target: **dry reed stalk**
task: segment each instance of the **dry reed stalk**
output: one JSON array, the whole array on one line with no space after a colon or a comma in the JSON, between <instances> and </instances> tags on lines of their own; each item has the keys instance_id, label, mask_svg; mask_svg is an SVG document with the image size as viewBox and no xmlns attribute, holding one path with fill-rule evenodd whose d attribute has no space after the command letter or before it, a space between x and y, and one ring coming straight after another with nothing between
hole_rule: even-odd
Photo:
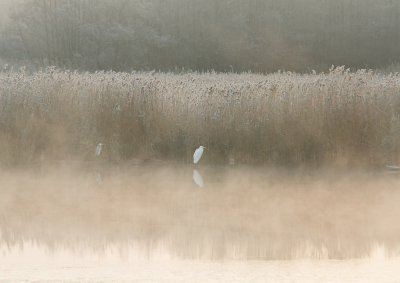
<instances>
[{"instance_id":1,"label":"dry reed stalk","mask_svg":"<svg viewBox=\"0 0 400 283\"><path fill-rule=\"evenodd\" d=\"M27 75L23 68L18 72L2 70L0 77L0 163L30 162L35 160L66 159L92 160L94 148L100 141L107 145L102 153L103 160L116 162L133 158L158 158L190 162L194 149L201 145L209 147L204 162L213 163L223 163L234 157L236 163L245 163L295 165L328 165L332 164L365 165L398 164L400 156L399 140L400 136L400 74L379 75L365 70L351 72L343 67L331 68L329 73L301 75L288 72L265 75L248 73L239 74L205 73L188 73L184 74L137 72L128 73L102 72L79 74L75 72L61 71L49 66L45 71Z\"/></svg>"}]
</instances>

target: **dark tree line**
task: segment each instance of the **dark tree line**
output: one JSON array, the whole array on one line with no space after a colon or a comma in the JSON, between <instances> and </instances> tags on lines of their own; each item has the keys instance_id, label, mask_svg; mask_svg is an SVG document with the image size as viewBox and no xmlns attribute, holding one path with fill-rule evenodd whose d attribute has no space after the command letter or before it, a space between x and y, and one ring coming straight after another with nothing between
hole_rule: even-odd
<instances>
[{"instance_id":1,"label":"dark tree line","mask_svg":"<svg viewBox=\"0 0 400 283\"><path fill-rule=\"evenodd\" d=\"M0 55L3 59L27 61L39 68L48 65L54 65L64 68L87 70L110 69L117 71L128 71L135 69L168 71L182 68L195 70L240 71L250 70L268 72L282 69L302 72L310 69L325 70L333 64L356 68L377 68L400 61L400 5L398 0L228 0L37 0L24 0L10 10L8 22L0 33Z\"/></svg>"}]
</instances>

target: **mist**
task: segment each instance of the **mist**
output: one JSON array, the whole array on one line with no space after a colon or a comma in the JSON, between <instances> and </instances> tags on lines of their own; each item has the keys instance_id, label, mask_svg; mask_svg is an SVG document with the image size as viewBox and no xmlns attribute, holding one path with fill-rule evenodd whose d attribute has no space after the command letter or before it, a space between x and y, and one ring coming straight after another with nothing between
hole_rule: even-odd
<instances>
[{"instance_id":1,"label":"mist","mask_svg":"<svg viewBox=\"0 0 400 283\"><path fill-rule=\"evenodd\" d=\"M56 253L63 249L78 253L99 256L110 246L121 246L120 256L122 260L129 257L140 259L141 257L178 259L235 260L358 259L371 256L378 243L383 246L387 257L397 257L400 245L398 218L400 214L398 203L400 195L397 189L400 181L397 175L369 174L359 171L348 172L328 170L311 171L305 170L294 172L290 170L269 168L202 166L195 169L204 182L201 186L192 178L193 168L182 166L151 165L143 166L58 166L20 167L16 170L2 170L1 177L4 181L1 189L0 214L1 247L30 242ZM134 242L138 250L131 247Z\"/></svg>"}]
</instances>

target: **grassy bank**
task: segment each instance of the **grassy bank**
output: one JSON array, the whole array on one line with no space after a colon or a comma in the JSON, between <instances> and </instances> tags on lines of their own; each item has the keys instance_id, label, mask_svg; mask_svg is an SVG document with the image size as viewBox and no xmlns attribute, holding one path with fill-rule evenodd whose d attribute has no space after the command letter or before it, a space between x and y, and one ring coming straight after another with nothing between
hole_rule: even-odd
<instances>
[{"instance_id":1,"label":"grassy bank","mask_svg":"<svg viewBox=\"0 0 400 283\"><path fill-rule=\"evenodd\" d=\"M29 75L22 71L3 71L0 76L0 163L20 163L38 160L93 160L95 147L100 142L105 144L101 157L101 161L118 162L135 158L153 158L190 162L194 149L201 145L209 147L201 160L205 163L229 163L229 157L240 163L297 165L370 165L397 164L400 157L400 78L399 74L379 75L362 70L353 73L339 66L328 74L301 75L289 73L277 73L268 75L248 74L189 73L183 74L161 73L126 73L104 72L82 74L58 71L52 68Z\"/></svg>"}]
</instances>

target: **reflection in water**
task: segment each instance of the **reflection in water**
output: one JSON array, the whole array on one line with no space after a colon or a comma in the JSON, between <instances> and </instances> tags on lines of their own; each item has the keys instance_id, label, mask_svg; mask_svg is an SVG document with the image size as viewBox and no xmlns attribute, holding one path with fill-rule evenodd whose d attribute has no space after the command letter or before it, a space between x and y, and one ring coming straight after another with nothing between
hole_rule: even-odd
<instances>
[{"instance_id":1,"label":"reflection in water","mask_svg":"<svg viewBox=\"0 0 400 283\"><path fill-rule=\"evenodd\" d=\"M208 167L203 169L207 177L207 186L200 190L193 190L194 184L190 177L191 169L186 167L171 168L146 166L140 167L124 167L98 168L104 176L101 191L98 187L91 168L41 168L0 171L0 266L11 266L25 262L29 264L46 264L60 261L72 266L76 260L85 262L95 259L128 261L157 259L162 260L200 259L214 261L227 260L254 261L315 259L320 260L343 259L392 259L400 257L400 207L400 178L396 175L378 174L319 172L285 172L264 168L250 169L233 166L225 167ZM199 187L200 174L194 169L193 178ZM9 267L8 272L15 270Z\"/></svg>"},{"instance_id":2,"label":"reflection in water","mask_svg":"<svg viewBox=\"0 0 400 283\"><path fill-rule=\"evenodd\" d=\"M98 171L94 171L96 172L94 173L96 182L100 185L102 184L101 176L99 172Z\"/></svg>"},{"instance_id":3,"label":"reflection in water","mask_svg":"<svg viewBox=\"0 0 400 283\"><path fill-rule=\"evenodd\" d=\"M199 172L195 169L193 171L193 178L195 183L200 187L204 186L203 185L203 181L201 176Z\"/></svg>"},{"instance_id":4,"label":"reflection in water","mask_svg":"<svg viewBox=\"0 0 400 283\"><path fill-rule=\"evenodd\" d=\"M392 166L386 165L385 168L386 169L385 172L386 173L398 174L400 171L400 167L398 166Z\"/></svg>"}]
</instances>

